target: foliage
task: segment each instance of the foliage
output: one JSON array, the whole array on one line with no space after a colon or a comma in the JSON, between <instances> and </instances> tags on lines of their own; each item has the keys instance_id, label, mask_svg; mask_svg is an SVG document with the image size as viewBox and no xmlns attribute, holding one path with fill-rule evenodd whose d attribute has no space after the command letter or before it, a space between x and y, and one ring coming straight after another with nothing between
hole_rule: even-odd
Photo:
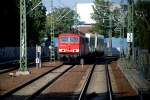
<instances>
[{"instance_id":1,"label":"foliage","mask_svg":"<svg viewBox=\"0 0 150 100\"><path fill-rule=\"evenodd\" d=\"M150 40L150 2L146 1L142 1L138 0L135 5L135 14L134 18L135 24L135 39L136 45L140 46L140 47L145 49L149 49L150 52L150 44L149 46Z\"/></svg>"},{"instance_id":2,"label":"foliage","mask_svg":"<svg viewBox=\"0 0 150 100\"><path fill-rule=\"evenodd\" d=\"M107 16L109 12L108 11L108 2L105 2L105 0L95 0L94 2L94 6L93 7L94 13L92 15L92 19L94 19L96 23L93 25L93 30L101 34L106 35L107 35L107 31L109 30L107 30L108 26L107 28L109 22L108 21L108 16Z\"/></svg>"},{"instance_id":3,"label":"foliage","mask_svg":"<svg viewBox=\"0 0 150 100\"><path fill-rule=\"evenodd\" d=\"M19 44L19 31L20 33L19 28L19 19L20 17L18 16L19 14L18 8L17 3L18 5L18 0L2 0L2 2L0 4L0 13L1 11L0 18L0 27L1 25L0 30L0 47L11 46L19 46L20 42Z\"/></svg>"},{"instance_id":4,"label":"foliage","mask_svg":"<svg viewBox=\"0 0 150 100\"><path fill-rule=\"evenodd\" d=\"M33 45L38 44L40 43L40 39L44 37L46 33L44 32L45 28L46 20L46 9L41 2L41 0L30 0L32 1L28 1L27 4L27 35L28 45ZM36 7L36 4L37 5L39 6ZM35 6L36 8L34 9L33 9Z\"/></svg>"},{"instance_id":5,"label":"foliage","mask_svg":"<svg viewBox=\"0 0 150 100\"><path fill-rule=\"evenodd\" d=\"M62 32L69 32L72 28L72 27L74 24L74 22L78 21L77 18L78 17L77 13L73 10L69 8L54 8L54 10L50 13L47 15L47 23L46 25L48 33L50 33L51 25L52 24L54 24L54 29L55 33Z\"/></svg>"},{"instance_id":6,"label":"foliage","mask_svg":"<svg viewBox=\"0 0 150 100\"><path fill-rule=\"evenodd\" d=\"M121 16L119 15L121 15L120 8L118 8L116 4L115 6L117 7L115 7L114 8L114 4L111 3L105 0L95 0L94 3L94 4L93 8L94 12L92 16L92 17L96 22L93 26L93 30L105 36L109 36L108 35L110 28L110 13L111 15L112 23L111 27L112 33L113 36L117 36L119 35L119 31L118 33L114 31L116 30L115 29L118 25L120 28L119 24L120 20L119 20Z\"/></svg>"},{"instance_id":7,"label":"foliage","mask_svg":"<svg viewBox=\"0 0 150 100\"><path fill-rule=\"evenodd\" d=\"M0 33L0 46L20 46L20 0L4 0L2 1L4 2L0 3L1 17L0 21L1 26ZM45 15L46 9L42 3L36 8L34 10L30 10L33 8L42 0L26 0L26 4L27 20L27 34L28 46L35 45L37 43L39 43L39 39L44 35L41 34L46 34L44 30L45 30L46 14Z\"/></svg>"}]
</instances>

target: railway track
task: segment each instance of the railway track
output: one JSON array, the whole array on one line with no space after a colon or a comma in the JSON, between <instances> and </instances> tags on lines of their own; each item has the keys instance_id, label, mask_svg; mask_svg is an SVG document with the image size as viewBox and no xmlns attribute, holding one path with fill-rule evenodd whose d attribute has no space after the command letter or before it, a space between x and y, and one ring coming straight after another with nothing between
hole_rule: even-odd
<instances>
[{"instance_id":1,"label":"railway track","mask_svg":"<svg viewBox=\"0 0 150 100\"><path fill-rule=\"evenodd\" d=\"M59 78L65 73L69 70L75 66L73 65L64 65L57 67L53 69L47 73L43 73L46 74L39 77L37 78L39 79L35 79L25 84L25 86L22 86L15 89L15 90L8 93L3 96L2 95L2 99L7 100L31 100L35 98L37 96L45 89Z\"/></svg>"},{"instance_id":2,"label":"railway track","mask_svg":"<svg viewBox=\"0 0 150 100\"><path fill-rule=\"evenodd\" d=\"M36 96L40 95L40 93L50 85L52 84L59 78L69 70L75 66L76 65L69 65L67 66L65 65L66 68L65 69L61 69L62 71L61 72L58 70L57 69L52 73L48 73L51 75L48 75L42 79L46 80L45 79L46 77L49 78L49 76L53 78L51 80L46 83L48 84L43 85L41 88L36 91L30 96L29 96L24 100L33 100ZM53 73L55 73L57 75L52 76ZM42 82L43 82L43 81L42 80ZM23 92L24 92L24 91L23 90Z\"/></svg>"},{"instance_id":3,"label":"railway track","mask_svg":"<svg viewBox=\"0 0 150 100\"><path fill-rule=\"evenodd\" d=\"M7 61L4 63L0 63L0 74L4 74L5 73L10 72L19 68L19 63L17 63L17 60L13 60L11 61ZM35 63L34 61L30 61L28 64L29 67L36 64Z\"/></svg>"},{"instance_id":4,"label":"railway track","mask_svg":"<svg viewBox=\"0 0 150 100\"><path fill-rule=\"evenodd\" d=\"M46 93L47 95L48 88L50 88L49 90L51 91L55 91L55 88L51 88L53 85L56 87L60 87L58 86L53 84L61 83L59 84L67 83L64 81L69 81L61 77L66 77L70 75L71 76L71 75L67 73L82 73L82 75L81 76L75 75L76 77L70 77L73 78L79 78L78 80L77 83L83 79L81 78L84 77L84 79L80 85L82 85L79 87L81 87L77 93L71 92L70 93L72 94L69 94L71 99L75 100L86 100L87 98L86 99L87 94L86 93L90 82L92 77L93 72L95 68L96 64L92 65L91 66L88 71L85 69L83 69L87 67L82 68L80 64L80 71L78 68L78 71L70 71L77 67L74 66L78 66L79 68L79 65L63 65L63 64L61 65L56 67L29 81L8 92L1 96L1 99L4 100L40 100L48 100L44 98L46 97L42 97L41 99L41 96L45 96ZM108 64L106 62L105 64L106 78L107 88L108 92L107 97L108 100L113 100L113 98L111 84L108 68ZM55 99L57 95L52 95L52 98L54 98L54 100L60 100L60 99ZM61 99L61 100L71 100L69 99ZM60 88L59 93L62 93L64 92L61 92L61 90ZM49 94L54 94L52 93L51 93ZM78 77L82 77L80 78ZM61 81L62 79L62 83ZM58 94L60 95L62 94ZM65 96L64 94L63 96ZM65 91L65 88L64 89Z\"/></svg>"},{"instance_id":5,"label":"railway track","mask_svg":"<svg viewBox=\"0 0 150 100\"><path fill-rule=\"evenodd\" d=\"M108 68L108 62L105 62L105 66L104 64L105 68L105 70L106 82L107 86L106 84L107 88L107 92L106 97L105 96L104 94L104 97L101 97L98 99L103 100L103 99L101 98L105 98L104 100L106 99L109 100L114 100L112 88L110 77L109 71ZM78 99L79 100L85 100L90 98L87 98L87 90L92 77L94 69L95 69L96 64L95 64L92 69L88 76L88 77L85 83L84 87L83 87Z\"/></svg>"},{"instance_id":6,"label":"railway track","mask_svg":"<svg viewBox=\"0 0 150 100\"><path fill-rule=\"evenodd\" d=\"M1 74L5 73L10 72L19 68L20 67L13 67L11 68L2 69L0 70L0 74Z\"/></svg>"},{"instance_id":7,"label":"railway track","mask_svg":"<svg viewBox=\"0 0 150 100\"><path fill-rule=\"evenodd\" d=\"M2 95L0 96L1 100L6 99L10 97L18 91L23 88L29 85L38 80L41 80L39 79L52 72L53 72L53 71L58 69L62 67L64 64L62 64L58 66L53 68L54 69L51 69L44 73L39 76L36 77L24 83L9 91L8 91Z\"/></svg>"},{"instance_id":8,"label":"railway track","mask_svg":"<svg viewBox=\"0 0 150 100\"><path fill-rule=\"evenodd\" d=\"M33 99L36 100L75 100L79 99L80 95L83 95L85 91L84 89L85 89L87 85L88 87L87 82L89 81L89 77L92 73L92 71L94 67L93 65L84 65L84 67L83 67L80 65L75 65L77 66L71 69L61 77L48 87L41 93L40 94L40 95Z\"/></svg>"},{"instance_id":9,"label":"railway track","mask_svg":"<svg viewBox=\"0 0 150 100\"><path fill-rule=\"evenodd\" d=\"M94 64L91 70L88 74L87 78L81 91L79 95L78 100L84 100L86 95L87 89L91 79L95 66L95 64Z\"/></svg>"},{"instance_id":10,"label":"railway track","mask_svg":"<svg viewBox=\"0 0 150 100\"><path fill-rule=\"evenodd\" d=\"M108 96L108 100L114 100L112 88L110 77L109 71L108 68L108 63L105 64L106 76L106 80L108 93L107 96L108 94L107 98Z\"/></svg>"},{"instance_id":11,"label":"railway track","mask_svg":"<svg viewBox=\"0 0 150 100\"><path fill-rule=\"evenodd\" d=\"M6 73L14 70L20 67L17 66L20 66L16 64L17 60L11 60L13 61L8 61L4 63L0 63L0 74Z\"/></svg>"},{"instance_id":12,"label":"railway track","mask_svg":"<svg viewBox=\"0 0 150 100\"><path fill-rule=\"evenodd\" d=\"M6 95L1 98L4 100L31 100L36 99L34 100L38 99L35 97L38 97L44 89L45 90L49 86L54 84L56 80L60 79L62 76L62 75L69 73L68 71L70 71L71 74L73 69L73 68L77 70L76 67L80 68L82 70L75 71L74 69L74 73L78 73L81 72L82 74L81 76L85 75L86 76L84 82L82 86L83 87L80 91L80 92L74 99L78 98L78 100L82 100L79 98L82 97L85 92L87 91L85 91L87 87L90 80L90 78L94 69L94 66L91 66L93 67L89 69L91 70L85 71L83 70L81 66L77 65L73 66L75 65L62 65L64 66L60 66L58 69L54 70L38 79L35 82L35 80L32 82L28 83L24 86L23 87L19 87L18 89L11 92L12 93L4 94ZM72 93L72 98L73 96L77 94ZM38 83L40 87L36 88L37 86ZM84 67L85 69L85 70L89 68ZM19 96L20 94L20 98ZM44 98L43 100L45 100ZM65 67L67 68L64 68Z\"/></svg>"},{"instance_id":13,"label":"railway track","mask_svg":"<svg viewBox=\"0 0 150 100\"><path fill-rule=\"evenodd\" d=\"M1 74L13 71L13 70L17 70L19 68L19 64L17 64L17 61L13 62L4 64L1 64L0 67L2 67L0 70L0 74ZM35 64L34 62L30 62L28 65L29 67Z\"/></svg>"}]
</instances>

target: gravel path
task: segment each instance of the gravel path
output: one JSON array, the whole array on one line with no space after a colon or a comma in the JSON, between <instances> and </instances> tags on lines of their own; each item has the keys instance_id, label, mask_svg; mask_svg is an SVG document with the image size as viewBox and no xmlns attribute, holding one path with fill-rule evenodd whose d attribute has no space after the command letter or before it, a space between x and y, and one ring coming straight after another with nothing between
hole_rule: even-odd
<instances>
[{"instance_id":1,"label":"gravel path","mask_svg":"<svg viewBox=\"0 0 150 100\"><path fill-rule=\"evenodd\" d=\"M134 91L134 90L131 86L127 80L124 75L119 68L118 66L117 68L117 61L114 62L113 61L109 67L109 69L111 81L113 93L116 99L117 98L125 98L137 96L136 91Z\"/></svg>"}]
</instances>

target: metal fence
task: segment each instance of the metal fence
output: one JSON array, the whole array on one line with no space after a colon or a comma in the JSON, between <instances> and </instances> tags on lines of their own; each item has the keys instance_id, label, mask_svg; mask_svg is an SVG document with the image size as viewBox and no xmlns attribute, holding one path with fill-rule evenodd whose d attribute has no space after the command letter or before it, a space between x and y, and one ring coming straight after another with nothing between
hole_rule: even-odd
<instances>
[{"instance_id":1,"label":"metal fence","mask_svg":"<svg viewBox=\"0 0 150 100\"><path fill-rule=\"evenodd\" d=\"M150 77L150 53L149 55L148 50L144 49L136 48L134 48L133 61L136 68L136 69L140 71L144 78L148 79L149 81Z\"/></svg>"},{"instance_id":2,"label":"metal fence","mask_svg":"<svg viewBox=\"0 0 150 100\"><path fill-rule=\"evenodd\" d=\"M0 63L7 61L14 60L19 60L20 52L20 48L18 47L1 47L0 50ZM28 47L27 50L27 56L28 60L35 59L36 55L36 48L34 47ZM41 56L44 57L50 57L50 51L48 47L42 47L41 50Z\"/></svg>"},{"instance_id":3,"label":"metal fence","mask_svg":"<svg viewBox=\"0 0 150 100\"><path fill-rule=\"evenodd\" d=\"M131 69L129 68L133 68L139 71L141 76L146 79L149 80L150 80L150 54L147 49L142 49L138 47L134 47L133 52L131 53L133 53L131 57L126 56L129 54L127 52L129 51L126 50L127 48L122 49L125 51L123 53L121 52L120 56L122 59L123 57L126 65L126 68Z\"/></svg>"}]
</instances>

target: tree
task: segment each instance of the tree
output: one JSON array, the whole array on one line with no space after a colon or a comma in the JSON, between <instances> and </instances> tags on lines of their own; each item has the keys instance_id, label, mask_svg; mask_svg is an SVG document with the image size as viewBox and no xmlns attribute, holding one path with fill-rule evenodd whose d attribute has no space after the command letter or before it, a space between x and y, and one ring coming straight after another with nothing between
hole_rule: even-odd
<instances>
[{"instance_id":1,"label":"tree","mask_svg":"<svg viewBox=\"0 0 150 100\"><path fill-rule=\"evenodd\" d=\"M0 30L0 47L13 46L19 46L20 42L19 41L20 37L19 39L19 20L20 22L19 17L20 19L19 14L18 5L19 1L17 0L2 0L0 4L0 13L1 11L0 18L0 27L1 25Z\"/></svg>"},{"instance_id":2,"label":"tree","mask_svg":"<svg viewBox=\"0 0 150 100\"><path fill-rule=\"evenodd\" d=\"M53 22L54 24L54 29L55 33L62 32L68 32L72 29L72 25L73 26L75 21L78 21L77 17L78 17L77 13L73 10L69 8L54 8L54 10L50 13L47 15L47 29L48 33L50 33L51 25Z\"/></svg>"},{"instance_id":3,"label":"tree","mask_svg":"<svg viewBox=\"0 0 150 100\"><path fill-rule=\"evenodd\" d=\"M116 34L113 33L117 33L115 31L114 29L118 26L115 26L118 24L119 20L118 20L120 16L120 9L121 8L117 7L121 5L113 4L112 3L105 0L96 0L94 1L94 5L93 7L94 13L92 14L92 18L94 19L96 23L93 26L93 30L107 37L110 29L111 29L113 34L112 35L115 36L119 35L118 33ZM111 18L112 24L110 28L110 16L111 14Z\"/></svg>"},{"instance_id":4,"label":"tree","mask_svg":"<svg viewBox=\"0 0 150 100\"><path fill-rule=\"evenodd\" d=\"M27 1L27 35L28 45L33 45L38 44L40 43L40 39L43 38L46 31L45 32L46 18L46 9L41 2L43 0L33 0L31 1Z\"/></svg>"},{"instance_id":5,"label":"tree","mask_svg":"<svg viewBox=\"0 0 150 100\"><path fill-rule=\"evenodd\" d=\"M0 46L20 46L20 13L20 0L2 0L4 1L0 4L1 10L0 8L1 12L0 21L1 26L0 33ZM33 8L40 2L43 0L26 0L26 4L27 20L27 38L28 46L34 45L38 43L39 43L40 38L44 35L42 34L46 34L44 30L45 30L46 16L46 9L41 2L33 11L32 8Z\"/></svg>"},{"instance_id":6,"label":"tree","mask_svg":"<svg viewBox=\"0 0 150 100\"><path fill-rule=\"evenodd\" d=\"M109 21L108 22L109 17L108 16L109 12L108 5L109 5L107 1L106 3L105 0L95 0L94 2L94 6L93 7L94 13L92 15L92 19L94 19L96 23L93 25L93 30L103 35L107 36L108 34L107 35L108 31L107 33L108 29Z\"/></svg>"},{"instance_id":7,"label":"tree","mask_svg":"<svg viewBox=\"0 0 150 100\"><path fill-rule=\"evenodd\" d=\"M135 24L135 41L136 45L140 47L145 49L149 49L149 53L150 51L150 44L149 46L150 40L150 2L148 1L142 1L138 0L135 5L135 14L134 18Z\"/></svg>"}]
</instances>

